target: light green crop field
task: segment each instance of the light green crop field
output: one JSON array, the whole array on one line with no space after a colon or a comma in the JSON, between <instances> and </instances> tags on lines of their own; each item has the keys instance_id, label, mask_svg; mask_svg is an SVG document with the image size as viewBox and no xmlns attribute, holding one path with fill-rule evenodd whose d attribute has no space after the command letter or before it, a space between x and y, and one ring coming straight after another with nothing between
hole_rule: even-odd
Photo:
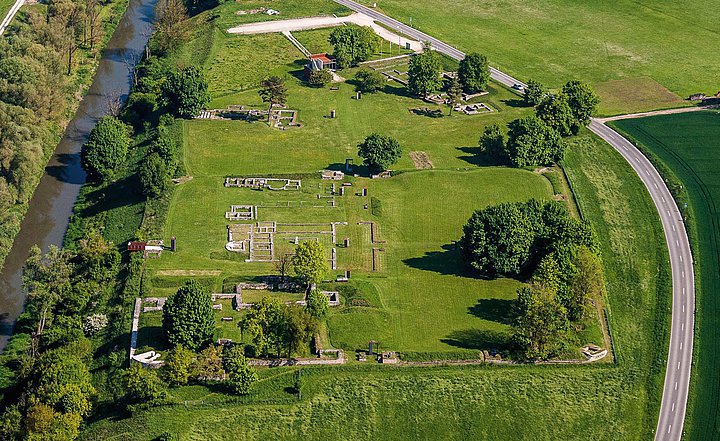
<instances>
[{"instance_id":1,"label":"light green crop field","mask_svg":"<svg viewBox=\"0 0 720 441\"><path fill-rule=\"evenodd\" d=\"M601 91L601 114L625 113L680 105L679 98L662 90L662 86L683 99L696 92L716 93L720 69L714 54L720 43L716 20L711 12L716 8L716 2L709 0L677 2L660 2L649 0L600 2L589 0L544 0L529 2L521 0L502 0L490 2L479 2L472 0L453 0L443 3L441 8L435 0L383 0L377 4L384 12L408 24L412 16L412 25L466 52L475 51L486 54L492 65L524 81L533 78L556 88L572 78L589 82ZM647 76L659 84L647 85ZM622 102L615 100L616 96L625 96ZM626 79L623 83L603 83ZM369 6L374 1L364 0Z\"/></svg>"},{"instance_id":2,"label":"light green crop field","mask_svg":"<svg viewBox=\"0 0 720 441\"><path fill-rule=\"evenodd\" d=\"M720 156L720 114L713 112L695 113L618 121L613 124L639 142L669 167L685 186L692 209L691 227L694 231L694 249L696 266L697 294L697 320L694 349L696 359L693 368L692 393L686 425L689 440L710 440L716 438L715 424L720 414L718 403L720 392L717 376L720 365L717 353L720 342L718 316L720 308L720 241L718 225L720 221L720 209L717 204L720 199L720 183L717 167Z\"/></svg>"}]
</instances>

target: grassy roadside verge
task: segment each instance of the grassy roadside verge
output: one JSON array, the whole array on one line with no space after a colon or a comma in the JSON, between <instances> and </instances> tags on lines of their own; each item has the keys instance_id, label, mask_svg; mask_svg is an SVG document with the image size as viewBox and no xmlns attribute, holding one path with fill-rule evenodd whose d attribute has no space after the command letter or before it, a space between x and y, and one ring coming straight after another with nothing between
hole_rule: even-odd
<instances>
[{"instance_id":1,"label":"grassy roadside verge","mask_svg":"<svg viewBox=\"0 0 720 441\"><path fill-rule=\"evenodd\" d=\"M718 210L716 203L720 190L711 159L717 156L714 142L720 134L717 128L718 114L710 112L703 112L695 114L662 116L614 122L613 126L629 137L658 168L671 187L685 218L695 261L696 297L696 320L693 367L690 395L685 426L688 440L712 440L717 434L718 402L720 395L716 374L720 363L720 358L716 355L720 333L720 323L717 318L720 307L720 277L717 272L720 267L720 236L718 232Z\"/></svg>"},{"instance_id":2,"label":"grassy roadside verge","mask_svg":"<svg viewBox=\"0 0 720 441\"><path fill-rule=\"evenodd\" d=\"M643 439L649 438L654 430L661 397L668 341L671 282L668 257L661 225L655 208L645 188L621 155L600 139L586 135L576 140L567 153L564 165L583 215L592 223L601 240L603 261L606 269L608 297L607 314L618 365L637 376L638 390L645 398L640 433Z\"/></svg>"}]
</instances>

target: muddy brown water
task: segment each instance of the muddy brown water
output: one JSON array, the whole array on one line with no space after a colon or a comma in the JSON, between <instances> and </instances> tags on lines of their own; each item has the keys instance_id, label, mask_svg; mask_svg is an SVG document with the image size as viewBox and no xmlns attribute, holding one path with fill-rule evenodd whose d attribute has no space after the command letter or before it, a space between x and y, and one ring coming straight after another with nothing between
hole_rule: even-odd
<instances>
[{"instance_id":1,"label":"muddy brown water","mask_svg":"<svg viewBox=\"0 0 720 441\"><path fill-rule=\"evenodd\" d=\"M102 55L93 83L46 167L45 172L30 202L28 211L0 274L0 351L4 348L12 332L15 321L22 312L25 299L21 281L22 267L33 245L37 244L45 251L52 245L60 246L68 226L70 216L81 187L85 180L85 173L80 164L80 149L97 120L108 113L108 101L117 97L126 98L130 88L131 80L128 63L138 59L143 52L151 31L156 0L130 0L128 7Z\"/></svg>"}]
</instances>

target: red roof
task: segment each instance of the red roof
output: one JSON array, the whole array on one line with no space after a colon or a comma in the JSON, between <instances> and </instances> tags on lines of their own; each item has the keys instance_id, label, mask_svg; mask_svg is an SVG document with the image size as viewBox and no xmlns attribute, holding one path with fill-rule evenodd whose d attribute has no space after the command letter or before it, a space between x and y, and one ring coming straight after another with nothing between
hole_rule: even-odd
<instances>
[{"instance_id":1,"label":"red roof","mask_svg":"<svg viewBox=\"0 0 720 441\"><path fill-rule=\"evenodd\" d=\"M146 242L140 242L134 241L128 243L128 251L144 251L146 246Z\"/></svg>"},{"instance_id":2,"label":"red roof","mask_svg":"<svg viewBox=\"0 0 720 441\"><path fill-rule=\"evenodd\" d=\"M320 54L314 54L310 56L310 59L317 60L319 60L323 62L323 64L328 64L334 62L334 60L324 53Z\"/></svg>"}]
</instances>

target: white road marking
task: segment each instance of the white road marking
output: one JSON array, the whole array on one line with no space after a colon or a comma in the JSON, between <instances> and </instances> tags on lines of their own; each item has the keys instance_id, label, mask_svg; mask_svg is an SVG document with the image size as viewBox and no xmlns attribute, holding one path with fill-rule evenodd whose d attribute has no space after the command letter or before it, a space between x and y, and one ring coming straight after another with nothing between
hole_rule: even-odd
<instances>
[{"instance_id":1,"label":"white road marking","mask_svg":"<svg viewBox=\"0 0 720 441\"><path fill-rule=\"evenodd\" d=\"M668 428L667 433L670 433L672 425L669 425Z\"/></svg>"},{"instance_id":2,"label":"white road marking","mask_svg":"<svg viewBox=\"0 0 720 441\"><path fill-rule=\"evenodd\" d=\"M674 412L675 408L675 402L672 403L671 412Z\"/></svg>"},{"instance_id":3,"label":"white road marking","mask_svg":"<svg viewBox=\"0 0 720 441\"><path fill-rule=\"evenodd\" d=\"M684 349L683 348L683 342L680 342L680 350Z\"/></svg>"},{"instance_id":4,"label":"white road marking","mask_svg":"<svg viewBox=\"0 0 720 441\"><path fill-rule=\"evenodd\" d=\"M678 383L676 380L674 389L677 390L678 388Z\"/></svg>"},{"instance_id":5,"label":"white road marking","mask_svg":"<svg viewBox=\"0 0 720 441\"><path fill-rule=\"evenodd\" d=\"M680 247L679 246L679 240L676 239L676 246Z\"/></svg>"},{"instance_id":6,"label":"white road marking","mask_svg":"<svg viewBox=\"0 0 720 441\"><path fill-rule=\"evenodd\" d=\"M676 229L675 225L672 225L673 232L674 231L676 231Z\"/></svg>"},{"instance_id":7,"label":"white road marking","mask_svg":"<svg viewBox=\"0 0 720 441\"><path fill-rule=\"evenodd\" d=\"M680 262L683 262L683 258L681 254L679 257L680 258Z\"/></svg>"},{"instance_id":8,"label":"white road marking","mask_svg":"<svg viewBox=\"0 0 720 441\"><path fill-rule=\"evenodd\" d=\"M684 323L682 323L681 326L681 331L684 331Z\"/></svg>"},{"instance_id":9,"label":"white road marking","mask_svg":"<svg viewBox=\"0 0 720 441\"><path fill-rule=\"evenodd\" d=\"M662 201L665 202L666 202L665 198L663 197L665 196L661 196Z\"/></svg>"},{"instance_id":10,"label":"white road marking","mask_svg":"<svg viewBox=\"0 0 720 441\"><path fill-rule=\"evenodd\" d=\"M679 360L677 364L677 368L679 371L681 364L681 363Z\"/></svg>"}]
</instances>

